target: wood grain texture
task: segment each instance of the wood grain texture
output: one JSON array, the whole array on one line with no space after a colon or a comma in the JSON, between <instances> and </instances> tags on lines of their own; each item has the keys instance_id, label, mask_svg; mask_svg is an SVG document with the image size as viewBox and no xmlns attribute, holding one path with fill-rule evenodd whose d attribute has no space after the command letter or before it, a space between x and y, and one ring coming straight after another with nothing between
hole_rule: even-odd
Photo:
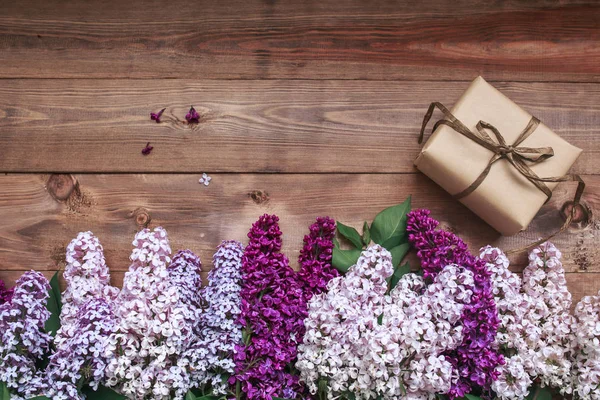
<instances>
[{"instance_id":1,"label":"wood grain texture","mask_svg":"<svg viewBox=\"0 0 600 400\"><path fill-rule=\"evenodd\" d=\"M372 1L274 0L190 1L178 0L169 2L138 0L125 2L113 0L79 2L25 0L17 2L3 1L0 8L0 78L161 78L258 79L291 78L295 79L468 80L480 74L491 80L554 81L600 81L600 4L595 1L439 1L433 0L404 2Z\"/></svg>"},{"instance_id":2,"label":"wood grain texture","mask_svg":"<svg viewBox=\"0 0 600 400\"><path fill-rule=\"evenodd\" d=\"M4 80L0 86L0 172L11 172L306 172L414 172L413 161L419 152L417 137L424 113L430 102L436 100L451 106L468 86L462 82L288 81L88 80ZM577 173L595 174L600 172L600 84L529 83L499 82L495 86L574 145L586 149L573 169ZM157 124L150 120L149 113L168 106L164 119L171 116L183 119L192 103L201 114L201 122L194 131L185 125ZM145 157L140 153L148 141L155 147L152 155Z\"/></svg>"},{"instance_id":3,"label":"wood grain texture","mask_svg":"<svg viewBox=\"0 0 600 400\"><path fill-rule=\"evenodd\" d=\"M342 222L359 228L365 220L371 221L378 211L402 201L412 193L414 208L429 208L443 226L457 232L474 250L486 244L494 244L506 249L520 247L558 228L562 223L559 211L564 202L571 199L574 187L566 184L559 185L551 202L544 206L527 231L512 237L502 237L487 225L432 182L418 174L353 175L331 174L258 175L254 174L215 174L209 187L198 184L198 176L189 174L105 175L79 175L74 189L65 200L56 200L53 192L56 185L48 184L49 176L32 174L8 174L0 177L0 270L54 270L63 263L65 246L79 231L92 230L104 245L107 262L113 271L126 271L133 235L144 225L165 227L169 233L173 250L188 248L200 255L205 264L209 264L214 250L222 240L234 239L244 241L251 224L263 213L274 213L280 216L284 240L284 250L295 266L304 235L317 216L328 215ZM600 176L585 176L589 187L583 198L589 210L588 221L572 228L553 240L563 252L565 269L571 273L600 272L600 222L594 217L600 214ZM516 271L527 263L525 255L513 257L513 265Z\"/></svg>"}]
</instances>

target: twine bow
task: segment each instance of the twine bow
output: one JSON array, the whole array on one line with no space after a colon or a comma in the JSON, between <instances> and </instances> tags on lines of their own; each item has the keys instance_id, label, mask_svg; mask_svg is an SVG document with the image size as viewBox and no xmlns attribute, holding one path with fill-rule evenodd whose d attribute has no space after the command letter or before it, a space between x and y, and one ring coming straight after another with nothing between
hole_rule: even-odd
<instances>
[{"instance_id":1,"label":"twine bow","mask_svg":"<svg viewBox=\"0 0 600 400\"><path fill-rule=\"evenodd\" d=\"M499 160L506 159L520 173L547 196L546 202L551 198L552 192L544 182L555 182L578 181L578 186L572 204L572 209L560 230L523 248L514 250L506 253L522 251L530 247L543 243L564 230L569 226L575 216L576 206L580 204L581 197L585 188L585 184L579 175L572 174L555 177L540 177L531 169L527 163L536 164L544 161L553 156L555 151L550 147L530 148L519 145L536 130L540 123L539 119L532 117L527 125L513 144L508 144L497 128L487 122L479 121L476 126L477 132L472 131L455 117L445 106L438 102L432 102L425 114L418 142L422 144L425 129L436 107L447 117L436 122L432 130L433 133L440 125L445 125L494 153L487 165L474 182L461 192L452 196L457 199L464 198L475 190L487 177L493 164ZM497 141L492 139L486 130L492 131Z\"/></svg>"}]
</instances>

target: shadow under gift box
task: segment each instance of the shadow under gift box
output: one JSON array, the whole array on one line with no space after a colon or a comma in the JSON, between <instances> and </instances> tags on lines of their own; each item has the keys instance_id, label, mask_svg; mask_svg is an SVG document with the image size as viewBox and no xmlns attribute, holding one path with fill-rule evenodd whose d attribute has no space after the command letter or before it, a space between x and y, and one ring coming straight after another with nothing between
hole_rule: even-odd
<instances>
[{"instance_id":1,"label":"shadow under gift box","mask_svg":"<svg viewBox=\"0 0 600 400\"><path fill-rule=\"evenodd\" d=\"M473 192L460 199L462 203L503 235L513 235L526 228L547 199L547 196L524 176L507 159L501 159L492 165L488 175ZM485 169L494 153L445 125L440 125L426 143L414 163L418 169L451 194L460 193L471 185ZM517 105L482 78L478 76L471 84L451 110L452 114L472 131L477 132L476 126L480 120L495 126L509 145L513 144L533 117ZM580 154L582 150L570 144L552 131L542 122L519 146L536 148L549 147L553 148L554 156L533 165L527 164L540 178L561 176L567 173ZM547 182L548 189L553 190L557 183ZM491 137L495 136L489 131Z\"/></svg>"}]
</instances>

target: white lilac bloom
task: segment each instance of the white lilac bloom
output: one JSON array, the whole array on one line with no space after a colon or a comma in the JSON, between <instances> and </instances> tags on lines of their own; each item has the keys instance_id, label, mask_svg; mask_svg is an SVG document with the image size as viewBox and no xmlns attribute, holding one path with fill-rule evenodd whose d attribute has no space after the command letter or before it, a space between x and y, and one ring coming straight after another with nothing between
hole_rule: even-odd
<instances>
[{"instance_id":1,"label":"white lilac bloom","mask_svg":"<svg viewBox=\"0 0 600 400\"><path fill-rule=\"evenodd\" d=\"M441 353L457 347L463 340L461 318L465 304L470 304L474 282L473 273L457 265L448 265L438 274L430 285L426 285L422 278L414 274L405 274L390 294L386 294L388 277L393 273L391 254L379 245L374 245L362 252L357 264L343 276L330 280L326 292L313 296L308 305L309 316L305 321L306 333L300 346L296 366L312 394L317 394L327 381L327 398L333 399L350 391L358 399L398 399L434 399L436 393L448 393L456 372Z\"/></svg>"},{"instance_id":2,"label":"white lilac bloom","mask_svg":"<svg viewBox=\"0 0 600 400\"><path fill-rule=\"evenodd\" d=\"M140 399L175 400L183 399L191 384L188 369L190 361L181 356L189 346L194 333L196 311L190 309L190 302L184 298L186 291L182 286L180 278L172 280L169 268L171 250L164 228L157 228L152 231L148 229L140 231L133 242L134 249L130 258L132 263L124 278L123 287L115 304L116 325L113 333L109 336L105 354L108 364L105 370L105 385L130 398ZM196 274L200 271L199 260L192 260L196 265L189 266ZM176 267L172 273L177 274Z\"/></svg>"},{"instance_id":3,"label":"white lilac bloom","mask_svg":"<svg viewBox=\"0 0 600 400\"><path fill-rule=\"evenodd\" d=\"M495 346L501 350L505 358L505 364L497 367L500 374L498 379L492 383L492 389L500 400L522 400L529 394L529 388L532 384L532 375L534 375L533 361L535 354L535 343L541 335L541 328L533 323L529 318L530 312L533 306L532 299L522 291L522 283L519 275L508 270L509 260L500 249L487 245L480 250L480 258L486 261L486 265L491 274L494 298L500 319L500 323L495 340Z\"/></svg>"},{"instance_id":4,"label":"white lilac bloom","mask_svg":"<svg viewBox=\"0 0 600 400\"><path fill-rule=\"evenodd\" d=\"M98 386L104 379L104 371L108 362L106 355L106 347L109 336L113 333L115 326L114 312L112 303L101 297L90 299L80 310L80 314L74 327L74 334L63 343L62 347L54 352L51 357L44 376L45 387L43 391L44 395L52 399L71 400L80 400L85 399L77 389L87 383L93 390L97 390Z\"/></svg>"},{"instance_id":5,"label":"white lilac bloom","mask_svg":"<svg viewBox=\"0 0 600 400\"><path fill-rule=\"evenodd\" d=\"M34 397L42 385L41 374L37 369L36 365L48 351L52 338L44 330L44 326L50 315L46 307L50 286L48 281L40 272L30 271L23 274L17 282L11 301L0 305L0 381L5 383L13 394L11 398L17 399Z\"/></svg>"},{"instance_id":6,"label":"white lilac bloom","mask_svg":"<svg viewBox=\"0 0 600 400\"><path fill-rule=\"evenodd\" d=\"M596 296L586 296L578 303L575 309L575 322L574 326L575 342L575 357L573 367L573 398L577 400L600 400L600 293Z\"/></svg>"},{"instance_id":7,"label":"white lilac bloom","mask_svg":"<svg viewBox=\"0 0 600 400\"><path fill-rule=\"evenodd\" d=\"M536 378L544 386L549 386L559 390L564 395L572 392L570 372L573 336L571 329L574 320L570 314L571 296L567 289L564 271L560 262L561 253L552 243L546 243L530 251L529 264L523 273L523 283L518 275L509 271L509 261L505 254L497 248L487 246L481 249L480 257L486 261L487 268L491 271L494 297L501 322L497 333L495 345L505 355L506 363L498 367L500 374L498 380L493 383L492 388L500 400L525 399L533 382Z\"/></svg>"},{"instance_id":8,"label":"white lilac bloom","mask_svg":"<svg viewBox=\"0 0 600 400\"><path fill-rule=\"evenodd\" d=\"M535 308L528 314L532 324L540 328L539 337L530 338L531 343L536 343L536 349L533 365L535 376L540 380L542 385L557 388L563 395L572 393L571 380L571 354L574 337L572 333L573 317L570 312L572 301L571 295L567 288L565 272L560 261L561 253L553 244L547 242L532 250L529 255L529 264L523 272L523 292L530 297Z\"/></svg>"},{"instance_id":9,"label":"white lilac bloom","mask_svg":"<svg viewBox=\"0 0 600 400\"><path fill-rule=\"evenodd\" d=\"M199 327L198 336L186 355L191 360L193 385L205 390L212 389L212 393L218 395L226 395L228 387L228 379L235 371L235 364L233 357L235 346L241 342L242 338L241 326L238 322L240 311L241 299L240 295L241 267L243 252L243 245L236 241L222 241L213 257L214 268L208 273L208 285L203 288L202 295L205 305Z\"/></svg>"},{"instance_id":10,"label":"white lilac bloom","mask_svg":"<svg viewBox=\"0 0 600 400\"><path fill-rule=\"evenodd\" d=\"M55 338L55 348L60 349L63 343L73 337L82 307L92 298L103 298L109 301L115 300L119 289L110 286L110 279L109 270L106 264L103 252L103 248L98 239L89 231L79 233L77 237L70 242L66 251L66 267L63 275L66 282L66 288L62 295L61 326Z\"/></svg>"}]
</instances>

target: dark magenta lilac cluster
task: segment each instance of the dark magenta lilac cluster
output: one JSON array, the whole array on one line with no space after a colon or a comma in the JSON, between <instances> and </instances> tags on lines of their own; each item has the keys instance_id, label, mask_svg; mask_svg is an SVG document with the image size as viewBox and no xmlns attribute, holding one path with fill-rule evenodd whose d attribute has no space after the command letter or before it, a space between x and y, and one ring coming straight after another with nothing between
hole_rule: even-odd
<instances>
[{"instance_id":1,"label":"dark magenta lilac cluster","mask_svg":"<svg viewBox=\"0 0 600 400\"><path fill-rule=\"evenodd\" d=\"M13 289L7 289L5 285L4 281L0 280L0 304L5 304L3 303L9 302L12 297L13 291Z\"/></svg>"},{"instance_id":2,"label":"dark magenta lilac cluster","mask_svg":"<svg viewBox=\"0 0 600 400\"><path fill-rule=\"evenodd\" d=\"M236 348L236 373L230 381L236 385L236 393L243 392L248 399L261 399L270 400L274 397L293 399L302 394L304 390L297 374L293 373L290 367L297 357L297 347L305 333L304 320L307 315L307 300L314 294L324 291L329 280L338 275L331 265L335 222L327 217L319 218L310 228L310 233L304 239L304 246L299 257L300 271L296 274L289 265L288 259L281 251L282 239L277 216L264 214L252 227L248 235L249 239L242 261L242 302L240 320L243 332L243 343Z\"/></svg>"},{"instance_id":3,"label":"dark magenta lilac cluster","mask_svg":"<svg viewBox=\"0 0 600 400\"><path fill-rule=\"evenodd\" d=\"M249 399L262 399L269 400L273 397L295 398L300 388L298 378L287 370L288 365L296 358L298 340L303 330L303 321L306 311L303 302L303 292L285 255L281 253L282 239L277 216L264 214L252 227L248 234L249 242L245 250L242 262L242 271L241 310L240 321L243 333L243 343L238 345L236 355L236 373L232 380L236 385L236 393L242 390Z\"/></svg>"},{"instance_id":4,"label":"dark magenta lilac cluster","mask_svg":"<svg viewBox=\"0 0 600 400\"><path fill-rule=\"evenodd\" d=\"M321 293L325 291L329 281L339 275L338 271L332 266L333 240L336 233L336 225L334 220L328 217L319 217L309 228L310 233L304 237L304 245L299 257L299 261L300 269L298 273L298 277L302 286L305 297L305 302L308 302L313 295Z\"/></svg>"},{"instance_id":5,"label":"dark magenta lilac cluster","mask_svg":"<svg viewBox=\"0 0 600 400\"><path fill-rule=\"evenodd\" d=\"M452 232L436 229L440 223L429 216L430 210L416 210L408 213L407 228L410 242L417 251L425 279L430 281L447 265L456 264L465 268L472 272L475 280L474 293L471 303L465 307L462 318L464 328L462 345L445 355L459 373L459 377L453 384L449 395L452 399L457 398L481 388L483 396L490 391L491 383L499 377L496 367L504 363L504 358L493 346L499 324L499 319L492 290L491 274L484 261L469 252L466 244Z\"/></svg>"}]
</instances>

